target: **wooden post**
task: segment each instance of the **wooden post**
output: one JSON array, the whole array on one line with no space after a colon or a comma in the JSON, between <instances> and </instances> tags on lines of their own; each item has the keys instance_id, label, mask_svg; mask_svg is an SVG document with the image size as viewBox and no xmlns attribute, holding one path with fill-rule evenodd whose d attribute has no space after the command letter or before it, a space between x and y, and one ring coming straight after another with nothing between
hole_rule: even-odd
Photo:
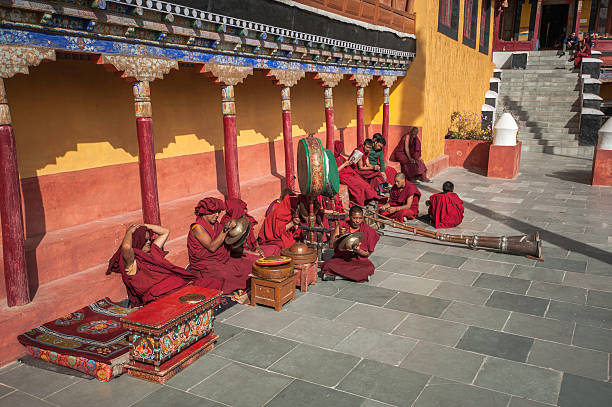
<instances>
[{"instance_id":1,"label":"wooden post","mask_svg":"<svg viewBox=\"0 0 612 407\"><path fill-rule=\"evenodd\" d=\"M222 86L222 108L223 118L224 140L224 152L228 197L240 199L241 195L240 190L238 162L237 132L236 127L236 115L234 89L233 85Z\"/></svg>"},{"instance_id":2,"label":"wooden post","mask_svg":"<svg viewBox=\"0 0 612 407\"><path fill-rule=\"evenodd\" d=\"M148 81L138 81L133 83L133 89L135 108L136 123L139 152L139 169L143 218L144 223L161 225L161 221L157 182L154 143L152 112L150 97L150 87Z\"/></svg>"},{"instance_id":3,"label":"wooden post","mask_svg":"<svg viewBox=\"0 0 612 407\"><path fill-rule=\"evenodd\" d=\"M389 87L383 87L383 107L382 130L382 134L385 141L386 142L383 148L384 156L387 156L389 137L389 93L390 95Z\"/></svg>"},{"instance_id":4,"label":"wooden post","mask_svg":"<svg viewBox=\"0 0 612 407\"><path fill-rule=\"evenodd\" d=\"M577 35L580 30L580 22L582 7L582 0L578 0L576 4L577 9L576 14L576 23L574 31L575 31Z\"/></svg>"},{"instance_id":5,"label":"wooden post","mask_svg":"<svg viewBox=\"0 0 612 407\"><path fill-rule=\"evenodd\" d=\"M0 214L2 233L4 273L8 307L24 305L30 302L30 297L25 256L25 241L18 169L15 140L9 108L4 86L4 80L0 77Z\"/></svg>"},{"instance_id":6,"label":"wooden post","mask_svg":"<svg viewBox=\"0 0 612 407\"><path fill-rule=\"evenodd\" d=\"M333 149L334 139L334 119L333 96L333 92L331 87L324 87L324 101L326 124L326 149Z\"/></svg>"},{"instance_id":7,"label":"wooden post","mask_svg":"<svg viewBox=\"0 0 612 407\"><path fill-rule=\"evenodd\" d=\"M285 177L286 187L294 191L296 177L293 153L292 123L291 114L290 86L284 86L281 90L281 101L283 130L283 137L285 161Z\"/></svg>"},{"instance_id":8,"label":"wooden post","mask_svg":"<svg viewBox=\"0 0 612 407\"><path fill-rule=\"evenodd\" d=\"M535 45L534 49L537 50L539 49L539 33L541 21L541 14L542 0L537 0L537 4L535 20L533 40Z\"/></svg>"},{"instance_id":9,"label":"wooden post","mask_svg":"<svg viewBox=\"0 0 612 407\"><path fill-rule=\"evenodd\" d=\"M365 138L364 110L364 87L357 87L356 106L357 112L356 110L357 126L357 145L358 147L363 145Z\"/></svg>"}]
</instances>

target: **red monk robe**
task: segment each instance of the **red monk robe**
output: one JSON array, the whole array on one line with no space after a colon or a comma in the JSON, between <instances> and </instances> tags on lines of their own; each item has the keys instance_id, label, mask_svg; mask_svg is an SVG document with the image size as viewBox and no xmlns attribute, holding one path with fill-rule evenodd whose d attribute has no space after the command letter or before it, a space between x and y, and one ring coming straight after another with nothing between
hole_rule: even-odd
<instances>
[{"instance_id":1,"label":"red monk robe","mask_svg":"<svg viewBox=\"0 0 612 407\"><path fill-rule=\"evenodd\" d=\"M429 201L429 214L431 221L436 228L451 228L457 226L462 222L464 215L464 209L462 201L455 192L445 192L430 196Z\"/></svg>"},{"instance_id":2,"label":"red monk robe","mask_svg":"<svg viewBox=\"0 0 612 407\"><path fill-rule=\"evenodd\" d=\"M358 164L354 164L353 168L358 175L367 182L368 182L374 191L380 191L381 185L386 182L385 178L379 170L369 169L360 169ZM371 147L362 146L356 149L363 154L361 160L361 165L364 166L369 165L369 154Z\"/></svg>"},{"instance_id":3,"label":"red monk robe","mask_svg":"<svg viewBox=\"0 0 612 407\"><path fill-rule=\"evenodd\" d=\"M131 233L131 248L133 252L134 264L127 266L120 247L109 261L109 266L106 274L113 272L121 273L123 281L126 287L129 300L131 306L142 306L191 283L204 288L221 289L221 284L218 280L198 277L181 267L174 265L165 258L165 253L156 242L150 244L153 231L144 226L133 225L126 234Z\"/></svg>"},{"instance_id":4,"label":"red monk robe","mask_svg":"<svg viewBox=\"0 0 612 407\"><path fill-rule=\"evenodd\" d=\"M354 169L348 164L341 168L348 160L342 156L342 152L344 149L344 142L340 140L334 141L334 154L339 171L339 179L341 183L346 185L348 189L350 199L354 202L361 206L364 206L366 201L373 199L377 199L378 195L374 189L356 173Z\"/></svg>"},{"instance_id":5,"label":"red monk robe","mask_svg":"<svg viewBox=\"0 0 612 407\"><path fill-rule=\"evenodd\" d=\"M401 181L399 187L397 179L395 184L391 189L389 193L390 195L388 203L381 207L381 215L386 216L398 222L403 222L404 218L413 219L418 216L419 202L421 194L417 187L412 183L404 179L405 184L402 186ZM410 197L412 197L412 201L409 208L397 210L392 209L392 208L406 205Z\"/></svg>"},{"instance_id":6,"label":"red monk robe","mask_svg":"<svg viewBox=\"0 0 612 407\"><path fill-rule=\"evenodd\" d=\"M418 130L415 128L410 132L403 136L394 153L395 159L401 163L401 170L410 181L420 178L424 181L430 181L427 177L427 169L421 157L421 143L418 137Z\"/></svg>"},{"instance_id":7,"label":"red monk robe","mask_svg":"<svg viewBox=\"0 0 612 407\"><path fill-rule=\"evenodd\" d=\"M224 234L224 225L216 221L212 224L203 216L218 213L224 209L224 203L217 198L205 198L195 207L196 221L191 225L187 240L187 244L191 270L194 274L204 277L214 278L222 281L222 289L224 294L230 294L237 289L246 289L253 263L251 259L231 257L229 247L223 243L214 251L208 250L196 236L194 230L199 224L210 237L211 241L216 239L220 234Z\"/></svg>"},{"instance_id":8,"label":"red monk robe","mask_svg":"<svg viewBox=\"0 0 612 407\"><path fill-rule=\"evenodd\" d=\"M298 196L286 195L278 204L274 206L264 220L263 224L259 232L258 239L262 245L268 245L277 246L279 253L281 249L291 247L302 235L301 231L298 227L300 223L296 220L297 214Z\"/></svg>"},{"instance_id":9,"label":"red monk robe","mask_svg":"<svg viewBox=\"0 0 612 407\"><path fill-rule=\"evenodd\" d=\"M249 220L251 227L249 234L242 247L246 254L254 255L258 257L265 256L280 255L280 249L275 245L260 245L255 236L255 227L258 223L247 211L247 204L242 200L235 198L229 198L225 200L226 212L219 223L223 225L230 220L236 220L244 216ZM261 250L261 254L257 252Z\"/></svg>"},{"instance_id":10,"label":"red monk robe","mask_svg":"<svg viewBox=\"0 0 612 407\"><path fill-rule=\"evenodd\" d=\"M341 277L358 282L366 282L370 276L374 274L375 268L374 264L365 256L360 255L354 252L345 252L335 251L334 256L323 263L321 270L322 274L329 274ZM369 253L373 252L380 237L376 231L362 221L358 228L352 227L349 222L341 221L338 228L335 233L337 233L338 229L346 228L347 232L360 232L364 234L364 238L359 245L359 249Z\"/></svg>"},{"instance_id":11,"label":"red monk robe","mask_svg":"<svg viewBox=\"0 0 612 407\"><path fill-rule=\"evenodd\" d=\"M586 58L591 57L591 48L589 44L587 39L585 38L578 43L578 52L575 53L573 57L574 57L574 68L579 69L583 58Z\"/></svg>"}]
</instances>

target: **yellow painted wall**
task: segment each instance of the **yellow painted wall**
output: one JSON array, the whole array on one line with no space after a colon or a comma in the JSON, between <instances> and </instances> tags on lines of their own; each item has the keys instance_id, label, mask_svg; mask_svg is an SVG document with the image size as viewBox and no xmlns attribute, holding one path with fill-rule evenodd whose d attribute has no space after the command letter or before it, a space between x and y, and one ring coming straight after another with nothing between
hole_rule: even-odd
<instances>
[{"instance_id":1,"label":"yellow painted wall","mask_svg":"<svg viewBox=\"0 0 612 407\"><path fill-rule=\"evenodd\" d=\"M416 21L417 55L408 71L407 76L397 82L392 89L390 100L390 124L395 125L410 125L423 126L422 145L423 160L427 161L444 154L444 138L450 125L450 117L453 111L464 111L480 113L486 91L489 89L489 80L493 75L494 66L491 60L491 52L486 56L475 49L462 44L464 0L460 6L459 36L457 41L437 32L438 1L419 1L415 3L417 17ZM372 120L376 123L381 123L383 111L379 111ZM489 40L492 41L493 14L491 15ZM480 6L479 8L477 32L480 33Z\"/></svg>"},{"instance_id":2,"label":"yellow painted wall","mask_svg":"<svg viewBox=\"0 0 612 407\"><path fill-rule=\"evenodd\" d=\"M90 61L60 59L31 68L29 75L21 75L5 80L16 136L20 176L27 177L59 173L138 161L138 153L132 95L130 84ZM437 32L438 1L416 1L417 23L417 55L405 77L394 84L390 98L390 124L395 125L410 125L423 126L423 154L425 161L443 155L443 140L449 126L451 113L456 110L479 112L492 74L491 56L483 54L462 44L463 0L460 9L459 40L455 41ZM151 84L156 158L163 158L222 150L223 140L220 87L192 68L182 67ZM258 70L235 88L239 147L267 142L282 137L280 88ZM297 137L325 130L323 88L308 74L292 90L293 136ZM355 89L346 76L334 90L335 128L355 127ZM382 123L382 86L373 80L366 89L365 123Z\"/></svg>"}]
</instances>

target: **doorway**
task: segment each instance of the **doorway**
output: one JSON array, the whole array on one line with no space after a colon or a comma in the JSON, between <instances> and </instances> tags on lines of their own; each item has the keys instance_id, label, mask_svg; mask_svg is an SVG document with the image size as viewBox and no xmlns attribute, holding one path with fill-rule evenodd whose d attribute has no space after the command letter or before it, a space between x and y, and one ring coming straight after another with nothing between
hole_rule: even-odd
<instances>
[{"instance_id":1,"label":"doorway","mask_svg":"<svg viewBox=\"0 0 612 407\"><path fill-rule=\"evenodd\" d=\"M557 49L561 48L564 37L567 35L569 4L556 4L552 5L543 5L542 10L540 30L539 41L540 45L539 49Z\"/></svg>"}]
</instances>

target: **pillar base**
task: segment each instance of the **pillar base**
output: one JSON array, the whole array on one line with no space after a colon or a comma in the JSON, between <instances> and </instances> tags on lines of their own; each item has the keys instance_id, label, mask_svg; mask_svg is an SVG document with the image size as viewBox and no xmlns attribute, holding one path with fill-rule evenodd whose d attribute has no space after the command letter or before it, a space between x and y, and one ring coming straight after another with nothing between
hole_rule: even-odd
<instances>
[{"instance_id":1,"label":"pillar base","mask_svg":"<svg viewBox=\"0 0 612 407\"><path fill-rule=\"evenodd\" d=\"M593 161L592 174L591 184L595 186L612 186L612 150L595 149L594 157Z\"/></svg>"},{"instance_id":2,"label":"pillar base","mask_svg":"<svg viewBox=\"0 0 612 407\"><path fill-rule=\"evenodd\" d=\"M512 179L516 177L519 171L521 154L521 142L519 142L514 146L501 146L491 145L489 151L488 168L487 177L491 177L508 179Z\"/></svg>"}]
</instances>

